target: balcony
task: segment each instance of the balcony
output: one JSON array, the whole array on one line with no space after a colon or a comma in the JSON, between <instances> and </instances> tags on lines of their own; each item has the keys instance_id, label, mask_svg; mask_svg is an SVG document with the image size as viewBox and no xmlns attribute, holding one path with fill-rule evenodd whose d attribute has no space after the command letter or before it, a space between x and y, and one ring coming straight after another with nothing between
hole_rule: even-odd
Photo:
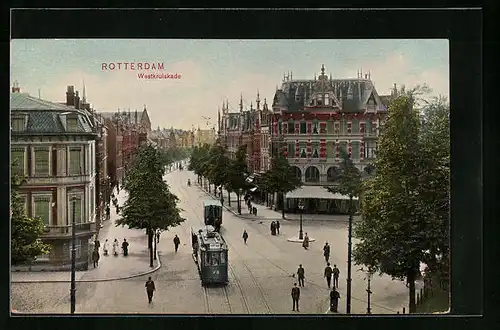
<instances>
[{"instance_id":1,"label":"balcony","mask_svg":"<svg viewBox=\"0 0 500 330\"><path fill-rule=\"evenodd\" d=\"M66 238L71 237L72 233L72 225L66 225L64 226L45 226L44 231L43 238ZM86 234L94 234L96 231L96 222L86 222L88 223L75 224L75 235L79 236Z\"/></svg>"}]
</instances>

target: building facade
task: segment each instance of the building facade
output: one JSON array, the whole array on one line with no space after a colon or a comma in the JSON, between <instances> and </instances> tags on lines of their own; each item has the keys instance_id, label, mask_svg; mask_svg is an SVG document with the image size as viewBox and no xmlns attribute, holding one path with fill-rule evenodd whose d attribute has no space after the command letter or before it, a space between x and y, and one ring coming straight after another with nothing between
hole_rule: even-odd
<instances>
[{"instance_id":1,"label":"building facade","mask_svg":"<svg viewBox=\"0 0 500 330\"><path fill-rule=\"evenodd\" d=\"M30 217L41 217L46 225L42 240L52 246L50 254L38 257L35 265L44 269L61 270L70 268L71 260L70 254L73 214L76 224L76 264L78 269L88 268L89 250L89 241L96 232L96 165L95 160L97 131L87 111L79 108L81 103L77 93L75 93L74 103L76 107L46 101L20 92L19 87L15 85L10 96L11 124L11 151L12 171L26 177L26 183L20 187L22 197L24 197L26 214ZM73 210L73 197L76 202Z\"/></svg>"},{"instance_id":2,"label":"building facade","mask_svg":"<svg viewBox=\"0 0 500 330\"><path fill-rule=\"evenodd\" d=\"M361 172L374 161L377 147L377 139L387 114L387 108L375 88L367 73L364 77L359 73L357 79L333 79L325 74L324 66L322 66L320 75L310 80L293 80L286 76L281 87L276 91L273 102L272 134L273 152L282 153L293 167L296 176L301 179L312 200L310 207L322 211L332 208L325 199L323 186L334 185L340 174L341 151L346 152ZM295 208L296 199L288 202L288 208ZM316 186L316 188L307 188L307 186Z\"/></svg>"}]
</instances>

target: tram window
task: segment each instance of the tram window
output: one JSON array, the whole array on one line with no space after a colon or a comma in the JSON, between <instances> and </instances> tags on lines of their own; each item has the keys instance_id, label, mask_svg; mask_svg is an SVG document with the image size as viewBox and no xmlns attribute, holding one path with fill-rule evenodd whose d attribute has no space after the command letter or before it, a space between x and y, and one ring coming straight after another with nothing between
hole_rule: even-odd
<instances>
[{"instance_id":1,"label":"tram window","mask_svg":"<svg viewBox=\"0 0 500 330\"><path fill-rule=\"evenodd\" d=\"M212 262L212 266L218 266L220 262L218 253L213 253L211 260Z\"/></svg>"},{"instance_id":2,"label":"tram window","mask_svg":"<svg viewBox=\"0 0 500 330\"><path fill-rule=\"evenodd\" d=\"M226 262L225 252L221 252L220 255L220 260L221 264L225 264Z\"/></svg>"},{"instance_id":3,"label":"tram window","mask_svg":"<svg viewBox=\"0 0 500 330\"><path fill-rule=\"evenodd\" d=\"M210 265L210 255L209 253L205 253L204 258L204 264L206 265Z\"/></svg>"}]
</instances>

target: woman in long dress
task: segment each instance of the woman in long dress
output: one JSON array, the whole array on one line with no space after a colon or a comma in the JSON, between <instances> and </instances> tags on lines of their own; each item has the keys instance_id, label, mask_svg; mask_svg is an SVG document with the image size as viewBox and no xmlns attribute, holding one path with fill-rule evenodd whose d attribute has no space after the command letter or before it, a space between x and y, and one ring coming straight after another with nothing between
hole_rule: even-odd
<instances>
[{"instance_id":1,"label":"woman in long dress","mask_svg":"<svg viewBox=\"0 0 500 330\"><path fill-rule=\"evenodd\" d=\"M115 256L118 255L118 250L117 250L119 246L119 244L116 238L115 239L113 243L113 253Z\"/></svg>"}]
</instances>

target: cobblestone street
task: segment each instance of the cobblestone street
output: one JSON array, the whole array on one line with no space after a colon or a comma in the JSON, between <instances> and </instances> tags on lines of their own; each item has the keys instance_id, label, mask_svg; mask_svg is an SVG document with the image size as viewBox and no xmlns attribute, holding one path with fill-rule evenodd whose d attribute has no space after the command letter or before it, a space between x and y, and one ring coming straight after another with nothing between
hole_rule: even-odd
<instances>
[{"instance_id":1,"label":"cobblestone street","mask_svg":"<svg viewBox=\"0 0 500 330\"><path fill-rule=\"evenodd\" d=\"M306 277L305 288L301 289L300 314L323 314L327 311L329 292L323 274L325 263L322 253L322 246L327 240L332 247L330 261L340 269L339 291L341 295L338 312L345 313L347 238L347 223L340 221L313 220L304 218L304 231L317 240L312 243L309 250L304 250L300 244L288 242L287 238L298 234L298 221L281 221L281 232L279 236L270 236L269 221L240 218L225 209L221 232L229 246L229 284L223 288L202 288L196 266L191 256L190 233L191 228L197 230L203 226L203 216L202 201L211 198L196 186L186 187L188 177L193 183L197 180L193 173L186 171L176 171L165 175L171 189L181 200L180 207L184 210L183 215L187 219L182 225L163 232L158 246L161 268L150 275L146 275L123 280L88 282L77 283L77 313L137 313L216 314L226 313L239 314L275 314L292 313L290 292L296 278L292 277L300 263L304 265ZM66 283L12 283L12 307L22 312L39 313L69 313L69 294L70 284ZM375 275L372 280L372 313L394 314L407 305L408 293L404 282L394 281L389 277ZM149 266L146 247L146 236L143 231L115 228L109 222L101 233L110 239L116 236L120 241L125 237L131 238L131 253L137 253L133 261L137 268L148 270ZM365 314L367 305L365 274L353 265L352 300L352 312ZM152 304L148 304L144 284L148 276L152 276L157 288ZM175 254L172 239L176 233L181 239L181 248ZM104 259L101 272L110 273L114 265ZM248 245L243 244L241 237L244 229L249 233Z\"/></svg>"}]
</instances>

